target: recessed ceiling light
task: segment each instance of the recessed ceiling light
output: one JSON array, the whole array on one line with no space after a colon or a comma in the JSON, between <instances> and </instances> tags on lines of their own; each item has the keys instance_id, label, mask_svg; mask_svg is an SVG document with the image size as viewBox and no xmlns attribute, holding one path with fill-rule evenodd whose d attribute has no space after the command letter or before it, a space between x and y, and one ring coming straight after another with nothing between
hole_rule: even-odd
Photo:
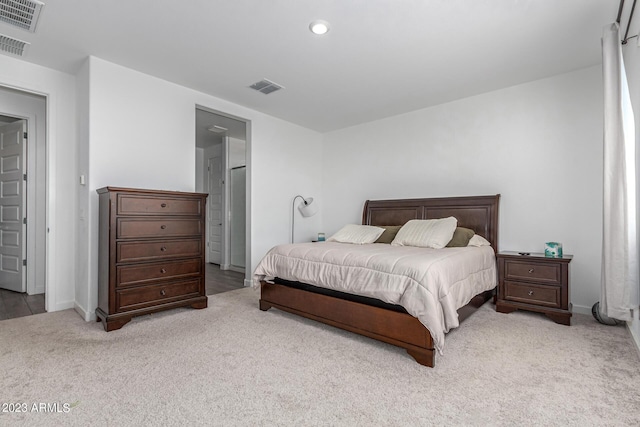
<instances>
[{"instance_id":1,"label":"recessed ceiling light","mask_svg":"<svg viewBox=\"0 0 640 427\"><path fill-rule=\"evenodd\" d=\"M309 26L310 31L317 35L322 35L326 34L329 30L330 26L328 22L323 20L314 20Z\"/></svg>"},{"instance_id":2,"label":"recessed ceiling light","mask_svg":"<svg viewBox=\"0 0 640 427\"><path fill-rule=\"evenodd\" d=\"M214 125L206 129L212 132L219 133L223 133L227 131L228 131L228 129L224 127L218 125Z\"/></svg>"}]
</instances>

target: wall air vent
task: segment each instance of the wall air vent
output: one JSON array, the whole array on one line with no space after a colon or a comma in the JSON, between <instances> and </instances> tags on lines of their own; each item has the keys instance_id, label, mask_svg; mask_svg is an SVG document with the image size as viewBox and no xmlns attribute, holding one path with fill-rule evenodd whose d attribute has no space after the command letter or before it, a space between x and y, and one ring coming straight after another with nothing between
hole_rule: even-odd
<instances>
[{"instance_id":1,"label":"wall air vent","mask_svg":"<svg viewBox=\"0 0 640 427\"><path fill-rule=\"evenodd\" d=\"M0 34L0 52L6 52L15 55L23 57L30 43L22 41Z\"/></svg>"},{"instance_id":2,"label":"wall air vent","mask_svg":"<svg viewBox=\"0 0 640 427\"><path fill-rule=\"evenodd\" d=\"M254 89L264 94L269 94L276 91L284 88L284 87L266 79L264 79L251 85L250 88Z\"/></svg>"},{"instance_id":3,"label":"wall air vent","mask_svg":"<svg viewBox=\"0 0 640 427\"><path fill-rule=\"evenodd\" d=\"M0 0L0 20L14 26L31 32L35 32L37 22L44 3L34 0Z\"/></svg>"}]
</instances>

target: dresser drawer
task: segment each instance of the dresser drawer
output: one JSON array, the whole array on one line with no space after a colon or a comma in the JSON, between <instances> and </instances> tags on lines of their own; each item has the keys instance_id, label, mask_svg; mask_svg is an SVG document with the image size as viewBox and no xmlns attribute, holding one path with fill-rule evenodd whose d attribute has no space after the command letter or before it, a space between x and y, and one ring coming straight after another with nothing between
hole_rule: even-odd
<instances>
[{"instance_id":1,"label":"dresser drawer","mask_svg":"<svg viewBox=\"0 0 640 427\"><path fill-rule=\"evenodd\" d=\"M137 309L190 297L198 296L200 291L200 279L194 279L192 280L166 283L116 290L116 311L124 311Z\"/></svg>"},{"instance_id":2,"label":"dresser drawer","mask_svg":"<svg viewBox=\"0 0 640 427\"><path fill-rule=\"evenodd\" d=\"M200 199L182 199L167 197L145 197L143 196L120 194L117 200L117 215L191 215L200 216L204 205Z\"/></svg>"},{"instance_id":3,"label":"dresser drawer","mask_svg":"<svg viewBox=\"0 0 640 427\"><path fill-rule=\"evenodd\" d=\"M142 284L159 280L177 278L194 275L202 275L202 258L194 258L185 260L156 263L150 263L134 265L116 266L116 287L122 287Z\"/></svg>"},{"instance_id":4,"label":"dresser drawer","mask_svg":"<svg viewBox=\"0 0 640 427\"><path fill-rule=\"evenodd\" d=\"M529 262L509 259L504 261L504 278L514 280L531 281L548 284L562 284L561 265L557 263Z\"/></svg>"},{"instance_id":5,"label":"dresser drawer","mask_svg":"<svg viewBox=\"0 0 640 427\"><path fill-rule=\"evenodd\" d=\"M202 255L202 239L190 239L186 240L162 240L139 242L117 242L116 261L117 263L125 262L148 261L178 257L196 257Z\"/></svg>"},{"instance_id":6,"label":"dresser drawer","mask_svg":"<svg viewBox=\"0 0 640 427\"><path fill-rule=\"evenodd\" d=\"M117 231L117 238L121 239L132 238L144 238L157 237L161 238L174 237L200 236L203 231L203 224L201 220L197 219L180 219L162 218L150 220L148 219L124 218L118 218Z\"/></svg>"},{"instance_id":7,"label":"dresser drawer","mask_svg":"<svg viewBox=\"0 0 640 427\"><path fill-rule=\"evenodd\" d=\"M504 281L504 299L512 301L532 304L557 308L561 308L561 286L548 286Z\"/></svg>"}]
</instances>

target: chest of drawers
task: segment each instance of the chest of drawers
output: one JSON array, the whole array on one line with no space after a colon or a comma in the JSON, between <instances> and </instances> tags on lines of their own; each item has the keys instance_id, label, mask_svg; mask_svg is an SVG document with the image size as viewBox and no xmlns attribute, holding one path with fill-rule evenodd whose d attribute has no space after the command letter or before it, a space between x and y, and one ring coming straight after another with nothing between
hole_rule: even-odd
<instances>
[{"instance_id":1,"label":"chest of drawers","mask_svg":"<svg viewBox=\"0 0 640 427\"><path fill-rule=\"evenodd\" d=\"M99 198L99 263L97 320L102 322L106 331L119 329L133 317L182 306L190 306L194 308L207 308L204 274L205 220L206 194L105 187L98 190Z\"/></svg>"},{"instance_id":2,"label":"chest of drawers","mask_svg":"<svg viewBox=\"0 0 640 427\"><path fill-rule=\"evenodd\" d=\"M497 255L499 281L498 288L498 297L496 303L496 310L505 314L519 309L540 312L560 324L569 325L572 314L569 299L569 266L572 256L568 255L561 258L552 258L546 257L542 254L532 254L528 256L522 256L515 252L502 252Z\"/></svg>"}]
</instances>

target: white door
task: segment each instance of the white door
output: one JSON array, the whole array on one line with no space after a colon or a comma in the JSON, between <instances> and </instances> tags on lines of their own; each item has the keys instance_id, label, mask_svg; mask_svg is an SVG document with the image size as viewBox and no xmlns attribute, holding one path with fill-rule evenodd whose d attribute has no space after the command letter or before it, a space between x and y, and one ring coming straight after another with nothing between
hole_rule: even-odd
<instances>
[{"instance_id":1,"label":"white door","mask_svg":"<svg viewBox=\"0 0 640 427\"><path fill-rule=\"evenodd\" d=\"M23 219L25 200L23 172L24 168L26 120L20 120L0 127L0 288L18 292L26 292L23 264L25 244L23 240L25 236Z\"/></svg>"},{"instance_id":2,"label":"white door","mask_svg":"<svg viewBox=\"0 0 640 427\"><path fill-rule=\"evenodd\" d=\"M222 264L222 245L223 237L222 233L223 213L223 187L222 160L222 156L216 156L208 159L208 185L209 195L207 204L208 208L208 254L209 263Z\"/></svg>"}]
</instances>

